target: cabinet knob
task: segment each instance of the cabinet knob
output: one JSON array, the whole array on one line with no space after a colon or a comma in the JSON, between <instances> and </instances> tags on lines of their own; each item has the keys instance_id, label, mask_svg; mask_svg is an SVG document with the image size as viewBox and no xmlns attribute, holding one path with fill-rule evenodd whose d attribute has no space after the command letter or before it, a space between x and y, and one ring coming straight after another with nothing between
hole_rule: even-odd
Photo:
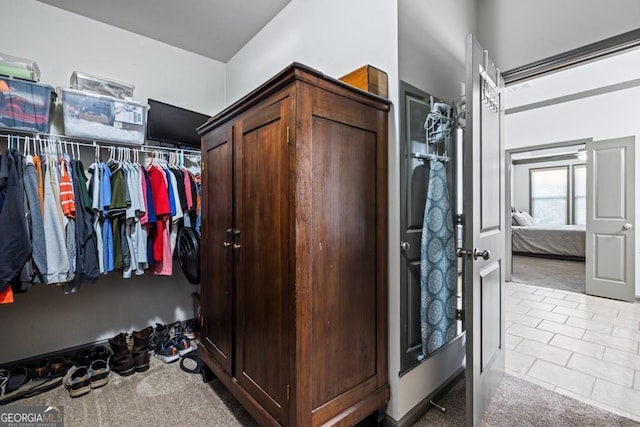
<instances>
[{"instance_id":1,"label":"cabinet knob","mask_svg":"<svg viewBox=\"0 0 640 427\"><path fill-rule=\"evenodd\" d=\"M227 247L231 246L231 243L226 241L224 242L223 243L223 247L227 248Z\"/></svg>"},{"instance_id":2,"label":"cabinet knob","mask_svg":"<svg viewBox=\"0 0 640 427\"><path fill-rule=\"evenodd\" d=\"M236 250L240 249L242 246L239 244L233 244L233 249Z\"/></svg>"}]
</instances>

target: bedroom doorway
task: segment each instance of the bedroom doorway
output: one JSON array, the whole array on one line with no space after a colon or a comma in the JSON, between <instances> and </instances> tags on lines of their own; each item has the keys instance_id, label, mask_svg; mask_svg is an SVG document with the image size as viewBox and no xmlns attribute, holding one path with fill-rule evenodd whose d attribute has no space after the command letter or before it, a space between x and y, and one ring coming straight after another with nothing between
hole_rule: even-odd
<instances>
[{"instance_id":1,"label":"bedroom doorway","mask_svg":"<svg viewBox=\"0 0 640 427\"><path fill-rule=\"evenodd\" d=\"M505 167L512 168L511 162L516 154L532 150L553 149L592 141L596 143L612 139L630 137L635 138L634 147L640 136L640 123L637 119L637 100L640 96L640 80L636 71L640 68L640 48L630 48L569 67L540 74L532 78L526 77L512 78L506 90L505 131L505 149L510 156ZM617 185L602 185L611 189L623 187L626 193L602 202L601 207L618 209L616 215L607 214L607 221L615 227L607 231L599 231L590 238L609 244L609 249L600 248L600 253L618 251L619 255L594 259L595 265L588 258L586 264L595 267L586 277L605 276L617 283L609 286L607 297L630 301L640 297L640 282L633 268L640 263L640 252L632 248L633 254L627 253L627 243L631 245L640 239L634 211L639 209L636 189L623 183L619 172L613 179ZM634 168L640 159L640 150L636 149L634 154L629 150L617 152L607 151L607 155L627 160L629 165L615 170L635 176ZM571 185L573 174L587 172L585 167L580 171L572 166L566 171L555 171L556 176L564 174L566 185ZM512 279L512 259L507 259L507 279ZM510 251L513 234L509 225L507 250ZM518 190L509 188L506 196L521 196ZM565 224L571 224L573 219L571 210L567 210ZM616 288L625 288L624 295L617 294L612 290ZM572 202L569 188L565 197L567 203ZM540 203L553 201L543 199L549 194L541 194ZM507 208L505 219L510 223L510 213ZM545 145L544 141L565 141ZM532 209L531 200L525 209ZM596 295L604 295L599 292L592 293Z\"/></svg>"},{"instance_id":2,"label":"bedroom doorway","mask_svg":"<svg viewBox=\"0 0 640 427\"><path fill-rule=\"evenodd\" d=\"M635 137L598 141L588 140L570 141L518 149L506 150L506 193L511 219L507 228L507 280L527 284L633 302L635 298Z\"/></svg>"},{"instance_id":3,"label":"bedroom doorway","mask_svg":"<svg viewBox=\"0 0 640 427\"><path fill-rule=\"evenodd\" d=\"M506 151L506 191L512 211L507 240L508 262L506 280L585 294L585 272L586 176L586 139L582 139L515 149Z\"/></svg>"}]
</instances>

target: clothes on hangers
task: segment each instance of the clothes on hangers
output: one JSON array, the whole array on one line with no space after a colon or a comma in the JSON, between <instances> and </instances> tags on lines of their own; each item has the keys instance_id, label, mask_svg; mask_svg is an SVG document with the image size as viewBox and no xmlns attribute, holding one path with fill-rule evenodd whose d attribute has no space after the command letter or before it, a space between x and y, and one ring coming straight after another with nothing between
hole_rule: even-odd
<instances>
[{"instance_id":1,"label":"clothes on hangers","mask_svg":"<svg viewBox=\"0 0 640 427\"><path fill-rule=\"evenodd\" d=\"M107 162L100 161L97 148L95 160L86 171L83 163L77 157L72 144L70 156L58 141L39 140L33 143L33 156L25 140L25 157L17 150L11 149L0 155L0 236L0 251L11 253L12 257L0 257L0 303L13 302L13 292L25 292L32 284L41 283L60 286L65 293L78 292L82 284L95 282L100 276L114 270L122 271L123 278L144 274L147 269L158 275L172 275L176 235L180 228L195 223L199 201L196 177L181 164L177 155L160 162L152 161L147 168L137 163L137 155L132 157L129 149L113 149Z\"/></svg>"}]
</instances>

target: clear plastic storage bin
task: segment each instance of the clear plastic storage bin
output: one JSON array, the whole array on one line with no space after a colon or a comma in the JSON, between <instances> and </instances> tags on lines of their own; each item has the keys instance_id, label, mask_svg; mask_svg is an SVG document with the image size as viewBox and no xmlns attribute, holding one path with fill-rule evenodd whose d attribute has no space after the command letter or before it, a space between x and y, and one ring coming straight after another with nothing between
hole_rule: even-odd
<instances>
[{"instance_id":1,"label":"clear plastic storage bin","mask_svg":"<svg viewBox=\"0 0 640 427\"><path fill-rule=\"evenodd\" d=\"M65 135L103 140L107 140L137 144L144 144L147 106L133 101L127 101L116 98L99 95L73 89L59 88L62 97L64 128Z\"/></svg>"},{"instance_id":2,"label":"clear plastic storage bin","mask_svg":"<svg viewBox=\"0 0 640 427\"><path fill-rule=\"evenodd\" d=\"M38 82L40 79L40 71L37 65L34 61L9 55L0 52L0 75L17 78Z\"/></svg>"},{"instance_id":3,"label":"clear plastic storage bin","mask_svg":"<svg viewBox=\"0 0 640 427\"><path fill-rule=\"evenodd\" d=\"M72 88L83 91L87 91L101 95L109 96L117 98L131 100L133 97L135 86L127 83L120 82L105 78L77 71L74 71L71 76L70 82Z\"/></svg>"},{"instance_id":4,"label":"clear plastic storage bin","mask_svg":"<svg viewBox=\"0 0 640 427\"><path fill-rule=\"evenodd\" d=\"M48 133L49 130L51 107L56 95L54 88L51 86L18 79L0 77L0 126Z\"/></svg>"}]
</instances>

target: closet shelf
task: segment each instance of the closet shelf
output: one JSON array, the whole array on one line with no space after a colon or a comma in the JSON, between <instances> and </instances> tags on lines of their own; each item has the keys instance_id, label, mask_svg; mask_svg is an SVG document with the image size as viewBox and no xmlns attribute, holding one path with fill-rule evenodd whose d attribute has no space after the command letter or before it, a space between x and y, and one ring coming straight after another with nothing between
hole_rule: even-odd
<instances>
[{"instance_id":1,"label":"closet shelf","mask_svg":"<svg viewBox=\"0 0 640 427\"><path fill-rule=\"evenodd\" d=\"M100 146L115 146L128 148L142 151L151 150L161 150L180 151L186 153L190 153L199 155L201 151L197 149L189 148L180 148L179 146L158 144L158 145L137 144L108 140L104 140L93 138L79 137L39 132L22 129L8 128L0 128L0 137L8 138L14 136L36 138L45 139L49 138L68 142L79 143L83 146L93 147Z\"/></svg>"}]
</instances>

